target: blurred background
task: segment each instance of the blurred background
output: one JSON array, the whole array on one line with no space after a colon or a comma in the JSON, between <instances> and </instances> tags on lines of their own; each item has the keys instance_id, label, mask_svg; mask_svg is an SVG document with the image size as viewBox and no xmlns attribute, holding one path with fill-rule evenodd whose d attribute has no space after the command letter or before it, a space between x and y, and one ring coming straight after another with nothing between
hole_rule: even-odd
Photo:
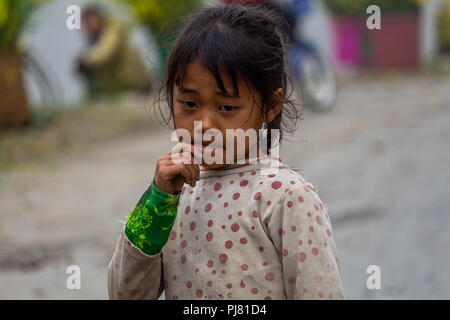
<instances>
[{"instance_id":1,"label":"blurred background","mask_svg":"<svg viewBox=\"0 0 450 320\"><path fill-rule=\"evenodd\" d=\"M154 104L167 57L180 24L194 9L217 2L198 0L114 0L105 1L59 0L0 0L0 299L107 299L106 271L121 229L121 224L152 180L157 158L170 150L170 131L161 124L158 106ZM450 0L279 0L290 23L293 40L288 49L290 66L298 99L305 107L297 131L281 145L282 162L303 170L299 173L315 186L329 211L339 255L345 295L349 299L450 299L449 223L450 219ZM66 286L68 265L78 265L81 270L81 290L69 290ZM369 265L378 265L381 271L381 289L367 289ZM380 29L370 29L367 25L376 25L377 11L366 12L370 5L378 5ZM75 17L79 6L81 21L78 27Z\"/></svg>"}]
</instances>

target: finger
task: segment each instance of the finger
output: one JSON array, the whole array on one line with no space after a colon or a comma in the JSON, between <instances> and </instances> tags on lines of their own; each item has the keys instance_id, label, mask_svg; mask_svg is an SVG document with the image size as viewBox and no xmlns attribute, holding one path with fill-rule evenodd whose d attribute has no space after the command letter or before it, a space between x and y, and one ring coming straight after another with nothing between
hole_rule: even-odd
<instances>
[{"instance_id":1,"label":"finger","mask_svg":"<svg viewBox=\"0 0 450 320\"><path fill-rule=\"evenodd\" d=\"M177 165L168 166L163 169L163 172L168 179L171 180L176 176L178 175L182 175L186 183L190 184L191 177L191 174L184 164L175 164Z\"/></svg>"}]
</instances>

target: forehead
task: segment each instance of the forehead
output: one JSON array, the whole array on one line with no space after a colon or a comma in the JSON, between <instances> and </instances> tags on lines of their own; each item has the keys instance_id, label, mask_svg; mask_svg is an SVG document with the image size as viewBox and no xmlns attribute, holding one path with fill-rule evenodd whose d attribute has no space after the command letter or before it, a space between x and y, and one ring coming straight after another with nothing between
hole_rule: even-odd
<instances>
[{"instance_id":1,"label":"forehead","mask_svg":"<svg viewBox=\"0 0 450 320\"><path fill-rule=\"evenodd\" d=\"M186 67L180 83L181 87L184 88L193 89L199 92L222 92L216 78L212 72L203 64L196 60L188 63ZM241 75L236 75L236 82L239 96L250 96L252 91L253 91ZM232 78L227 72L221 71L220 75L227 93L234 94L234 88Z\"/></svg>"}]
</instances>

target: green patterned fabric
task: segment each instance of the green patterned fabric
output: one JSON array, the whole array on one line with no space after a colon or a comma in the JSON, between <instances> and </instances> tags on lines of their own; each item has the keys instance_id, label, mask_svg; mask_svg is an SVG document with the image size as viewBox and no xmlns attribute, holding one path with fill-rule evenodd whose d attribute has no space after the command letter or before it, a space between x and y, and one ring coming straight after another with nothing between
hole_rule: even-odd
<instances>
[{"instance_id":1,"label":"green patterned fabric","mask_svg":"<svg viewBox=\"0 0 450 320\"><path fill-rule=\"evenodd\" d=\"M142 196L134 209L127 218L125 233L130 241L143 252L148 255L153 255L159 253L168 240L171 230L175 220L180 196L180 191L175 195L164 192L156 187L153 180L151 185Z\"/></svg>"}]
</instances>

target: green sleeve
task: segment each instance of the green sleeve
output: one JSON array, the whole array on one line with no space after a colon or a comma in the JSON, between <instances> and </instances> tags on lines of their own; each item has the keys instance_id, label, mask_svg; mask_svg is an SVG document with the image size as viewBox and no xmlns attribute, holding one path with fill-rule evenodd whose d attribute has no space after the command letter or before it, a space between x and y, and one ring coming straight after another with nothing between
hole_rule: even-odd
<instances>
[{"instance_id":1,"label":"green sleeve","mask_svg":"<svg viewBox=\"0 0 450 320\"><path fill-rule=\"evenodd\" d=\"M151 185L142 196L134 209L127 218L125 233L130 241L143 252L148 255L153 255L159 253L168 240L171 230L175 220L180 196L180 191L175 195L164 192L156 187L153 180Z\"/></svg>"}]
</instances>

